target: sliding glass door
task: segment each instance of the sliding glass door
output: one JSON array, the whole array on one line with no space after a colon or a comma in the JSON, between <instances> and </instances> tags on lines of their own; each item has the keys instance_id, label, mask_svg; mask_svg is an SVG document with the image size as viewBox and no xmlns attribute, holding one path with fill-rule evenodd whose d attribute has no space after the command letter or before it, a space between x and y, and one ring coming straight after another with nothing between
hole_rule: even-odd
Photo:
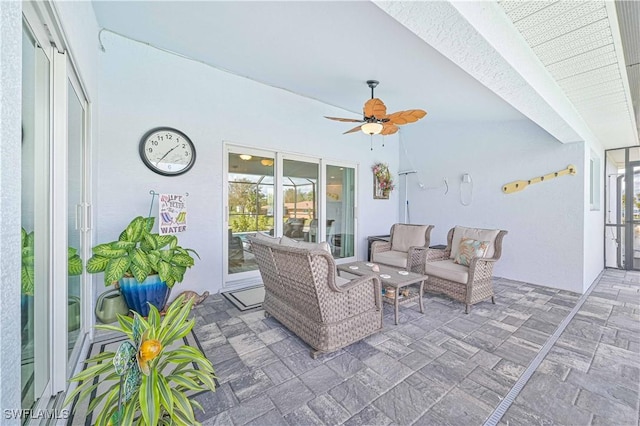
<instances>
[{"instance_id":1,"label":"sliding glass door","mask_svg":"<svg viewBox=\"0 0 640 426\"><path fill-rule=\"evenodd\" d=\"M317 232L318 200L317 189L318 185L319 167L317 163L288 159L283 159L282 197L283 219L282 235L300 241L308 241L315 240Z\"/></svg>"},{"instance_id":2,"label":"sliding glass door","mask_svg":"<svg viewBox=\"0 0 640 426\"><path fill-rule=\"evenodd\" d=\"M355 207L356 203L355 172L355 168L351 167L331 165L326 165L326 231L327 239L332 249L333 254L335 258L347 258L355 256Z\"/></svg>"},{"instance_id":3,"label":"sliding glass door","mask_svg":"<svg viewBox=\"0 0 640 426\"><path fill-rule=\"evenodd\" d=\"M22 218L21 328L22 344L21 362L22 390L22 408L31 408L44 391L50 380L51 339L49 327L50 303L49 283L50 251L49 190L50 120L50 61L45 51L37 42L26 23L23 25L22 114L23 119L22 158L22 200L21 204Z\"/></svg>"},{"instance_id":4,"label":"sliding glass door","mask_svg":"<svg viewBox=\"0 0 640 426\"><path fill-rule=\"evenodd\" d=\"M224 241L227 261L227 272L225 276L225 287L241 287L260 283L260 276L247 237L258 232L273 236L284 236L300 242L313 242L328 241L334 258L345 261L354 257L356 252L356 167L351 164L328 163L324 159L229 145L226 152L227 176Z\"/></svg>"}]
</instances>

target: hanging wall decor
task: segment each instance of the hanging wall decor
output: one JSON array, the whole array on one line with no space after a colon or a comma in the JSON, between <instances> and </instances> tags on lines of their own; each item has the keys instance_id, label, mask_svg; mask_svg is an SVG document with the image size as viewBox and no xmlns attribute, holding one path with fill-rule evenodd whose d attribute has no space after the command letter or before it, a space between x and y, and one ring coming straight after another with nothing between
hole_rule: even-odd
<instances>
[{"instance_id":1,"label":"hanging wall decor","mask_svg":"<svg viewBox=\"0 0 640 426\"><path fill-rule=\"evenodd\" d=\"M383 163L377 163L372 166L373 178L373 191L374 199L389 199L389 194L395 187L393 182L393 178L390 172L387 164Z\"/></svg>"},{"instance_id":2,"label":"hanging wall decor","mask_svg":"<svg viewBox=\"0 0 640 426\"><path fill-rule=\"evenodd\" d=\"M529 180L522 180L516 181L503 185L502 191L507 194L524 190L528 186L532 184L550 180L554 178L566 175L575 175L577 172L576 166L570 164L567 168L556 172L550 173L546 175L533 178Z\"/></svg>"}]
</instances>

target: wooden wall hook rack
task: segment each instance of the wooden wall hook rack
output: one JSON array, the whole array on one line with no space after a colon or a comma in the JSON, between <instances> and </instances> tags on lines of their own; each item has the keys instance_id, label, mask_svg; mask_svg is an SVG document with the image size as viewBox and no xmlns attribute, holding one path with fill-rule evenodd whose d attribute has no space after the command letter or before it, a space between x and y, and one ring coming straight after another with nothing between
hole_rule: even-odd
<instances>
[{"instance_id":1,"label":"wooden wall hook rack","mask_svg":"<svg viewBox=\"0 0 640 426\"><path fill-rule=\"evenodd\" d=\"M524 190L528 186L535 183L546 181L550 180L554 178L566 175L574 175L578 172L574 165L570 165L565 169L527 180L520 180L509 183L502 186L502 191L507 194Z\"/></svg>"}]
</instances>

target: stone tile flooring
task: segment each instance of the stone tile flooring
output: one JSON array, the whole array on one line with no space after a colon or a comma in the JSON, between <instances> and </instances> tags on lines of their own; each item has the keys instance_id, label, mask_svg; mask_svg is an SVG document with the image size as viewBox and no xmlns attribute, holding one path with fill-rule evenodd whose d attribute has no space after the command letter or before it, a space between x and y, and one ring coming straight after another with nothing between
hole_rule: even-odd
<instances>
[{"instance_id":1,"label":"stone tile flooring","mask_svg":"<svg viewBox=\"0 0 640 426\"><path fill-rule=\"evenodd\" d=\"M393 306L385 304L384 331L334 353L311 359L307 345L272 318L266 318L262 310L240 312L220 295L213 295L193 311L197 319L196 332L205 353L214 365L220 386L215 393L205 393L195 397L206 410L197 417L206 425L410 425L480 425L484 423L560 323L575 306L580 295L498 278L495 282L496 304L480 303L466 316L463 305L441 296L425 294L425 314L420 314L415 306L401 307L399 325L393 325ZM637 425L639 416L640 356L640 273L607 270L599 283L502 419L501 424Z\"/></svg>"}]
</instances>

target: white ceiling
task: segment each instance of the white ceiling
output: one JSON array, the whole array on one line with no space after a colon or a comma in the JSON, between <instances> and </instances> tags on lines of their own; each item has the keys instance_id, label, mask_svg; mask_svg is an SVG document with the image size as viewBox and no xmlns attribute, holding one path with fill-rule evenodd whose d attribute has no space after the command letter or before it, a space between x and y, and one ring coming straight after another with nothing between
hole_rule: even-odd
<instances>
[{"instance_id":1,"label":"white ceiling","mask_svg":"<svg viewBox=\"0 0 640 426\"><path fill-rule=\"evenodd\" d=\"M480 83L473 71L454 62L427 42L417 30L389 12L383 4L365 1L339 2L272 2L170 1L117 2L94 1L93 5L99 25L108 30L272 86L281 88L347 110L345 116L357 117L370 93L364 82L369 79L381 80L375 95L384 100L390 112L403 109L420 108L427 110L430 115L412 126L427 126L431 122L500 121L530 118L563 142L586 133L572 130L575 126L553 108L553 103L542 102L530 111L522 101L515 101L486 82ZM455 35L463 34L458 24L449 26L447 22L438 29L456 40L459 50L464 49L466 40ZM514 72L502 64L490 71L496 76ZM629 145L638 141L616 143L608 147ZM432 8L449 2L428 2ZM396 8L409 9L399 2L393 2ZM341 131L340 123L326 122ZM528 82L524 79L516 85L527 86ZM540 114L554 119L539 119ZM512 26L509 30L515 35L517 30ZM598 127L593 121L591 130Z\"/></svg>"}]
</instances>

